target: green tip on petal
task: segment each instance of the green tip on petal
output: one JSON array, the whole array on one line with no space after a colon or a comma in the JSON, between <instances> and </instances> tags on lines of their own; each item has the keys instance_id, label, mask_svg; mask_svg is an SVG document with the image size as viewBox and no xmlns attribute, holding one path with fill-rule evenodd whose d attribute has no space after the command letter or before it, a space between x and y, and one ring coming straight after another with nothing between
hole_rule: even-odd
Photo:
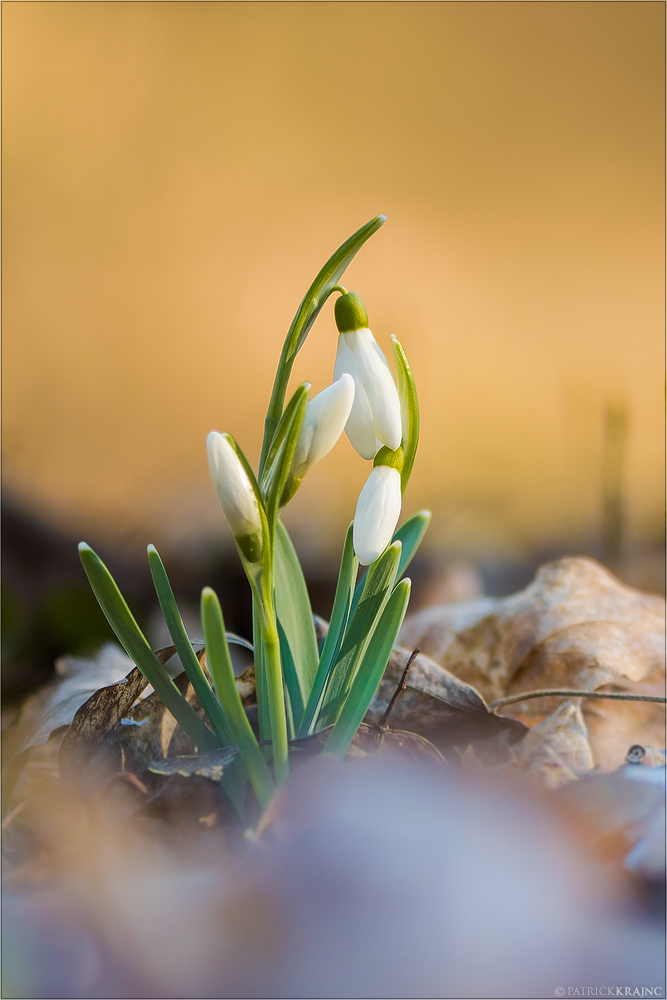
<instances>
[{"instance_id":1,"label":"green tip on petal","mask_svg":"<svg viewBox=\"0 0 667 1000\"><path fill-rule=\"evenodd\" d=\"M362 301L356 293L349 292L337 298L334 308L334 314L337 327L340 333L346 333L361 329L368 328L368 316Z\"/></svg>"},{"instance_id":2,"label":"green tip on petal","mask_svg":"<svg viewBox=\"0 0 667 1000\"><path fill-rule=\"evenodd\" d=\"M377 453L372 464L376 467L384 465L396 469L400 473L402 472L404 463L404 454L402 446L393 451L384 445Z\"/></svg>"}]
</instances>

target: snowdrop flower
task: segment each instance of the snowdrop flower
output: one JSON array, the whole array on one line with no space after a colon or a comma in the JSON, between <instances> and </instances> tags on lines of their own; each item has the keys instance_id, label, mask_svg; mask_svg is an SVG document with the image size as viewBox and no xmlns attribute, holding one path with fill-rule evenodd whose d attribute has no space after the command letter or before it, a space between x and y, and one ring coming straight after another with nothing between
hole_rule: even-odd
<instances>
[{"instance_id":1,"label":"snowdrop flower","mask_svg":"<svg viewBox=\"0 0 667 1000\"><path fill-rule=\"evenodd\" d=\"M401 510L401 469L403 457L402 450L392 451L385 447L381 449L376 457L374 466L360 494L355 514L353 532L353 547L361 565L369 565L379 557L391 541Z\"/></svg>"},{"instance_id":2,"label":"snowdrop flower","mask_svg":"<svg viewBox=\"0 0 667 1000\"><path fill-rule=\"evenodd\" d=\"M257 499L246 471L229 440L229 435L212 431L207 437L207 450L211 476L223 512L239 549L249 562L257 562L261 557L263 545L262 523Z\"/></svg>"},{"instance_id":3,"label":"snowdrop flower","mask_svg":"<svg viewBox=\"0 0 667 1000\"><path fill-rule=\"evenodd\" d=\"M395 382L387 361L368 327L368 318L361 299L354 293L347 293L337 298L334 309L336 322L340 334L334 372L335 380L345 372L351 375L355 383L354 403L345 430L352 445L363 458L372 459L381 445L394 451L400 447L402 438L400 402Z\"/></svg>"},{"instance_id":4,"label":"snowdrop flower","mask_svg":"<svg viewBox=\"0 0 667 1000\"><path fill-rule=\"evenodd\" d=\"M355 395L355 384L351 375L344 373L339 379L307 403L305 416L297 443L292 464L292 474L300 480L312 466L328 454L338 440L350 415Z\"/></svg>"},{"instance_id":5,"label":"snowdrop flower","mask_svg":"<svg viewBox=\"0 0 667 1000\"><path fill-rule=\"evenodd\" d=\"M282 507L294 496L303 477L311 467L328 454L334 446L342 433L351 411L355 395L355 384L351 375L344 373L340 378L307 403L304 419L298 438L290 471L281 499Z\"/></svg>"}]
</instances>

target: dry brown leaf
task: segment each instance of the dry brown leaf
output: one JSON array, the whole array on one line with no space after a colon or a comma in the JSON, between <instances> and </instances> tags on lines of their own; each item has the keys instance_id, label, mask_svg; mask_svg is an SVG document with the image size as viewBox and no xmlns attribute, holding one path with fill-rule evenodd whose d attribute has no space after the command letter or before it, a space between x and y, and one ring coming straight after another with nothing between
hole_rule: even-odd
<instances>
[{"instance_id":1,"label":"dry brown leaf","mask_svg":"<svg viewBox=\"0 0 667 1000\"><path fill-rule=\"evenodd\" d=\"M55 682L41 689L27 699L16 722L3 740L3 752L6 762L15 755L31 747L47 742L52 731L64 725L69 725L82 705L99 689L123 681L132 667L131 661L114 643L108 643L102 647L96 655L90 658L62 657L56 661L55 667L58 678Z\"/></svg>"},{"instance_id":2,"label":"dry brown leaf","mask_svg":"<svg viewBox=\"0 0 667 1000\"><path fill-rule=\"evenodd\" d=\"M77 712L63 738L60 750L59 761L63 773L68 773L86 764L97 751L106 737L131 709L133 704L149 684L139 669L135 666L124 679L96 691Z\"/></svg>"},{"instance_id":3,"label":"dry brown leaf","mask_svg":"<svg viewBox=\"0 0 667 1000\"><path fill-rule=\"evenodd\" d=\"M643 594L619 582L604 567L585 557L567 557L542 566L527 589L503 599L484 598L464 605L426 609L406 621L399 638L405 645L416 645L454 675L477 688L489 702L511 694L558 687L593 691L605 688L664 694L665 646L665 601L658 596ZM618 767L629 744L637 741L664 745L665 718L664 705L583 701L581 709L595 765L607 768ZM522 702L502 710L533 725L558 710L562 699L548 698Z\"/></svg>"},{"instance_id":4,"label":"dry brown leaf","mask_svg":"<svg viewBox=\"0 0 667 1000\"><path fill-rule=\"evenodd\" d=\"M592 771L593 759L587 731L578 699L565 701L549 716L530 730L514 748L519 771L542 786L549 788L555 788L577 778L580 774Z\"/></svg>"},{"instance_id":5,"label":"dry brown leaf","mask_svg":"<svg viewBox=\"0 0 667 1000\"><path fill-rule=\"evenodd\" d=\"M428 657L421 654L414 659L406 683L407 687L400 695L392 712L389 724L392 728L413 732L425 737L442 750L450 746L465 746L477 741L495 741L508 745L521 738L526 732L526 725L514 719L500 717L489 711L480 693ZM408 650L398 646L393 649L387 669L365 719L366 723L378 723L392 698L409 656Z\"/></svg>"}]
</instances>

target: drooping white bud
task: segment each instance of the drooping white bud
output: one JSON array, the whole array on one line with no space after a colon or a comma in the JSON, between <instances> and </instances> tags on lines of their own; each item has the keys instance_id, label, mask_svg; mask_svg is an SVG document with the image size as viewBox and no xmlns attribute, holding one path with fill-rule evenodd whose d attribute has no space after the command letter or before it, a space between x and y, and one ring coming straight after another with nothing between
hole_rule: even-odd
<instances>
[{"instance_id":1,"label":"drooping white bud","mask_svg":"<svg viewBox=\"0 0 667 1000\"><path fill-rule=\"evenodd\" d=\"M332 384L307 403L305 415L293 457L291 475L300 480L312 466L323 458L334 446L342 433L350 414L355 396L354 380L350 374L345 373Z\"/></svg>"},{"instance_id":2,"label":"drooping white bud","mask_svg":"<svg viewBox=\"0 0 667 1000\"><path fill-rule=\"evenodd\" d=\"M397 388L389 366L367 325L367 316L362 302L355 293L348 293L338 299L335 306L335 317L340 333L334 372L335 379L347 372L355 379L355 401L345 430L352 444L362 457L369 459L374 457L376 450L376 438L392 451L400 447L402 438L401 411Z\"/></svg>"},{"instance_id":3,"label":"drooping white bud","mask_svg":"<svg viewBox=\"0 0 667 1000\"><path fill-rule=\"evenodd\" d=\"M391 541L401 510L401 478L398 469L385 465L377 465L372 470L360 494L355 514L353 532L353 547L361 565L369 565L379 557Z\"/></svg>"},{"instance_id":4,"label":"drooping white bud","mask_svg":"<svg viewBox=\"0 0 667 1000\"><path fill-rule=\"evenodd\" d=\"M207 438L207 450L211 477L223 512L234 537L245 556L252 562L256 561L261 557L262 543L262 524L257 500L246 471L229 440L229 435L212 431Z\"/></svg>"}]
</instances>

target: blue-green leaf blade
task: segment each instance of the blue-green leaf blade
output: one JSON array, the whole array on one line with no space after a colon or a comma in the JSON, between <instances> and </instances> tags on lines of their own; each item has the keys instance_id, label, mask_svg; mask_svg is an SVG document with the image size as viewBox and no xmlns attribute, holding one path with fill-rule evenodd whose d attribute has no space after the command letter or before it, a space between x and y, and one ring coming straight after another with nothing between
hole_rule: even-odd
<instances>
[{"instance_id":1,"label":"blue-green leaf blade","mask_svg":"<svg viewBox=\"0 0 667 1000\"><path fill-rule=\"evenodd\" d=\"M203 588L201 602L201 617L207 653L207 662L218 697L246 768L254 790L262 806L266 805L274 790L274 783L264 757L253 732L242 704L236 684L225 633L224 620L217 595L209 588Z\"/></svg>"},{"instance_id":2,"label":"blue-green leaf blade","mask_svg":"<svg viewBox=\"0 0 667 1000\"><path fill-rule=\"evenodd\" d=\"M317 713L314 729L319 730L335 721L363 657L376 629L395 582L401 554L402 546L400 541L391 544L369 569L360 599L347 627L336 662L330 672L320 707Z\"/></svg>"},{"instance_id":3,"label":"blue-green leaf blade","mask_svg":"<svg viewBox=\"0 0 667 1000\"><path fill-rule=\"evenodd\" d=\"M225 716L194 651L181 617L166 570L157 550L153 545L148 545L148 562L160 606L170 635L182 664L199 698L201 704L223 746L231 746L234 742L234 737L226 722Z\"/></svg>"},{"instance_id":4,"label":"blue-green leaf blade","mask_svg":"<svg viewBox=\"0 0 667 1000\"><path fill-rule=\"evenodd\" d=\"M79 551L82 564L100 606L121 644L128 655L145 676L167 708L201 751L219 748L221 744L217 737L206 727L169 677L145 638L105 564L88 545L80 542Z\"/></svg>"},{"instance_id":5,"label":"blue-green leaf blade","mask_svg":"<svg viewBox=\"0 0 667 1000\"><path fill-rule=\"evenodd\" d=\"M410 517L394 534L392 542L400 541L403 546L397 574L397 580L405 573L420 545L431 521L432 513L426 509ZM367 573L361 577L356 586L352 603L352 612L354 612L360 598L367 577Z\"/></svg>"},{"instance_id":6,"label":"blue-green leaf blade","mask_svg":"<svg viewBox=\"0 0 667 1000\"><path fill-rule=\"evenodd\" d=\"M397 584L382 614L379 624L367 649L325 748L325 752L340 756L344 756L368 709L387 666L392 649L401 627L408 605L411 586L411 581L406 578Z\"/></svg>"},{"instance_id":7,"label":"blue-green leaf blade","mask_svg":"<svg viewBox=\"0 0 667 1000\"><path fill-rule=\"evenodd\" d=\"M307 703L317 671L319 659L311 606L303 573L293 544L282 522L277 519L274 549L275 592L276 612L280 627L281 656L292 717L294 732L298 731L304 708Z\"/></svg>"},{"instance_id":8,"label":"blue-green leaf blade","mask_svg":"<svg viewBox=\"0 0 667 1000\"><path fill-rule=\"evenodd\" d=\"M300 735L304 736L309 733L330 670L337 658L349 617L358 567L358 559L354 553L353 540L353 522L348 529L345 540L329 628L322 649L316 676L300 728Z\"/></svg>"}]
</instances>

